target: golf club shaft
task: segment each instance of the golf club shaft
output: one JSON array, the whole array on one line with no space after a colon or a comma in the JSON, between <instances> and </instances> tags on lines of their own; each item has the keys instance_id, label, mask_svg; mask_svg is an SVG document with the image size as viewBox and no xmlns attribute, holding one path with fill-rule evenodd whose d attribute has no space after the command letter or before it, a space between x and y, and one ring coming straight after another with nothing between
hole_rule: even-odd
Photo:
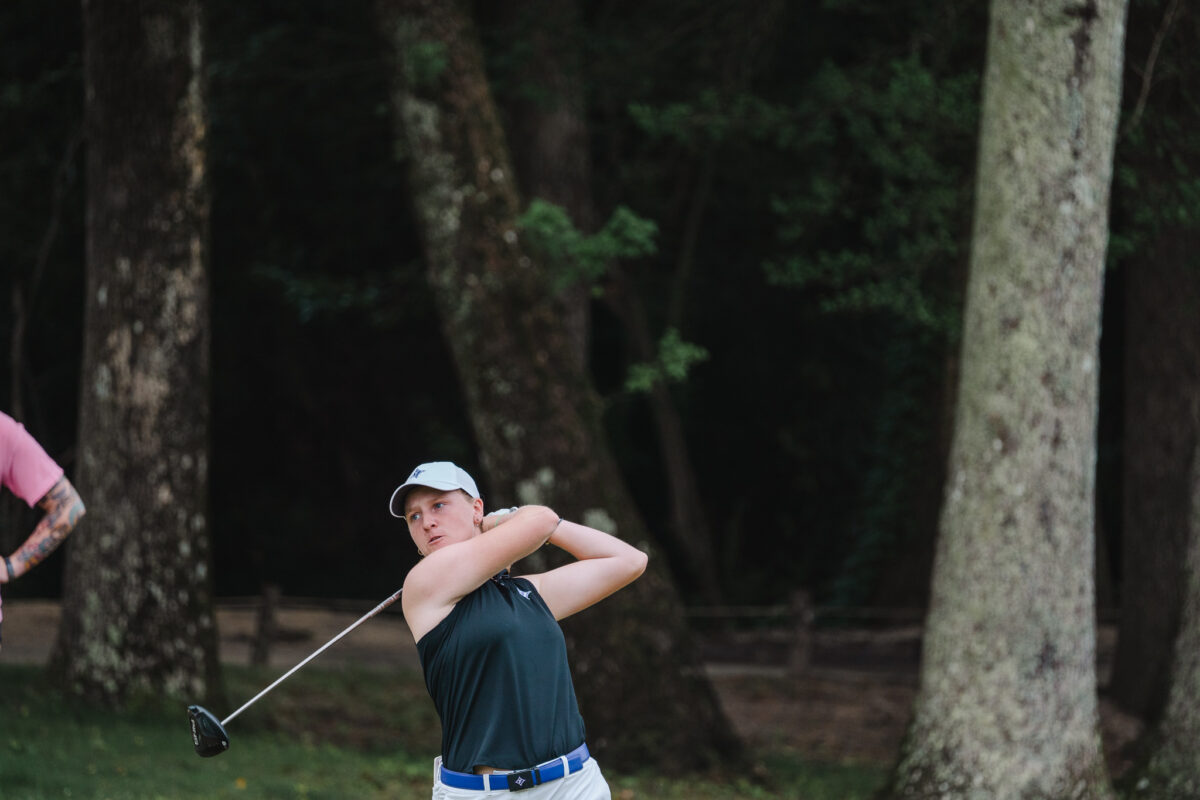
<instances>
[{"instance_id":1,"label":"golf club shaft","mask_svg":"<svg viewBox=\"0 0 1200 800\"><path fill-rule=\"evenodd\" d=\"M403 589L400 589L325 644L272 683L223 720L221 722L222 726L226 725L243 711L270 691L276 686L317 656L356 628L394 603L401 595Z\"/></svg>"}]
</instances>

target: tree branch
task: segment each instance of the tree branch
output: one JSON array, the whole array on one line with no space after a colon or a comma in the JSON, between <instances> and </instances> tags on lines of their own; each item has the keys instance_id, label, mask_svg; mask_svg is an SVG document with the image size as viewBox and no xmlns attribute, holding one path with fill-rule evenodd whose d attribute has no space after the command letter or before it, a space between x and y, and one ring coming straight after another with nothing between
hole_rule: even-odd
<instances>
[{"instance_id":1,"label":"tree branch","mask_svg":"<svg viewBox=\"0 0 1200 800\"><path fill-rule=\"evenodd\" d=\"M1158 30L1152 43L1143 74L1141 87L1136 105L1124 130L1122 136L1128 135L1139 123L1147 101L1155 67L1162 43L1177 14L1179 6L1179 0L1172 0L1164 14L1163 22Z\"/></svg>"}]
</instances>

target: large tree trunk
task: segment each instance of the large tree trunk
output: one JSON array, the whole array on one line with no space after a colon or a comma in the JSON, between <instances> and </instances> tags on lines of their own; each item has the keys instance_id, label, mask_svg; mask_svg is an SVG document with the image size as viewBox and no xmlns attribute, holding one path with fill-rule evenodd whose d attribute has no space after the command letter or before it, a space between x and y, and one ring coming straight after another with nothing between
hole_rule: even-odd
<instances>
[{"instance_id":1,"label":"large tree trunk","mask_svg":"<svg viewBox=\"0 0 1200 800\"><path fill-rule=\"evenodd\" d=\"M599 402L578 362L550 294L548 278L525 253L515 227L519 203L508 150L483 71L477 35L460 3L441 0L380 0L382 24L400 56L394 102L400 139L409 161L412 194L423 235L429 275L480 448L489 506L545 501L565 516L608 530L649 549L649 540L603 437ZM653 558L645 577L564 625L581 706L592 742L601 758L625 767L652 766L675 771L739 758L740 749L690 644L680 603L660 561Z\"/></svg>"},{"instance_id":2,"label":"large tree trunk","mask_svg":"<svg viewBox=\"0 0 1200 800\"><path fill-rule=\"evenodd\" d=\"M1125 13L1125 0L1086 2L992 0L984 89L975 221L964 325L960 388L915 714L888 792L891 797L1104 798L1111 795L1100 747L1096 691L1093 559L1098 354L1107 218Z\"/></svg>"},{"instance_id":3,"label":"large tree trunk","mask_svg":"<svg viewBox=\"0 0 1200 800\"><path fill-rule=\"evenodd\" d=\"M87 142L86 311L80 411L78 485L89 506L88 534L70 542L55 666L71 690L114 703L142 689L204 699L219 686L207 519L209 387L209 307L206 259L209 207L205 177L205 111L200 0L155 5L84 0L85 129Z\"/></svg>"}]
</instances>

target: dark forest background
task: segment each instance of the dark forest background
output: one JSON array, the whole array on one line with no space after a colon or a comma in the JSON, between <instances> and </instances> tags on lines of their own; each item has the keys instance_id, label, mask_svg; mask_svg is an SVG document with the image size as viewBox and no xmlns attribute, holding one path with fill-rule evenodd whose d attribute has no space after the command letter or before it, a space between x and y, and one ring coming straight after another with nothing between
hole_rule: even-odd
<instances>
[{"instance_id":1,"label":"dark forest background","mask_svg":"<svg viewBox=\"0 0 1200 800\"><path fill-rule=\"evenodd\" d=\"M670 386L720 567L715 591L679 576L685 600L756 604L782 603L798 588L827 605L921 606L926 597L950 426L962 289L968 254L986 8L966 1L670 2L587 3L581 41L595 206L603 220L621 207L653 225L652 247L622 265L664 350L660 370L677 373ZM416 556L406 532L385 508L392 489L421 460L453 459L476 474L489 505L510 505L516 498L491 497L426 280L391 131L387 56L367 1L337 0L244 3L208 0L212 313L211 531L217 596L256 594L268 582L290 595L379 598L393 591ZM81 34L77 0L0 7L0 320L0 407L20 418L70 474L75 452L81 350L84 264ZM1196 166L1195 24L1186 14L1162 37L1165 2L1146 2L1130 9L1123 122L1118 147L1102 345L1098 481L1101 606L1118 604L1121 581L1123 281L1138 249L1168 223L1194 232L1200 202ZM656 432L630 333L606 301L603 275L594 281L589 366L605 401L608 436L650 530L668 525L669 501ZM536 56L520 24L495 3L476 3L490 79L502 111L541 100L527 76ZM54 559L5 591L5 596L56 596L61 589L61 559ZM7 496L0 544L12 549L31 528L32 519Z\"/></svg>"}]
</instances>

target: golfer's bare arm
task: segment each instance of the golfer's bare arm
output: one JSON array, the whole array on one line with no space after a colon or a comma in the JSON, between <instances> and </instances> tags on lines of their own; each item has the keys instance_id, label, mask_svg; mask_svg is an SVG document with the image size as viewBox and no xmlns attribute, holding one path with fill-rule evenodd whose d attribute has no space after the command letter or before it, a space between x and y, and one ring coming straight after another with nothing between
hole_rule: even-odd
<instances>
[{"instance_id":1,"label":"golfer's bare arm","mask_svg":"<svg viewBox=\"0 0 1200 800\"><path fill-rule=\"evenodd\" d=\"M27 539L8 559L12 572L11 578L20 577L46 558L67 538L85 512L85 507L77 491L64 475L52 487L37 504L45 513ZM6 581L10 579L7 569L0 568L0 581Z\"/></svg>"},{"instance_id":2,"label":"golfer's bare arm","mask_svg":"<svg viewBox=\"0 0 1200 800\"><path fill-rule=\"evenodd\" d=\"M556 619L563 619L588 607L632 582L644 572L648 559L646 553L611 535L578 523L562 520L549 539L549 543L561 548L578 560L546 572L526 576L535 586Z\"/></svg>"},{"instance_id":3,"label":"golfer's bare arm","mask_svg":"<svg viewBox=\"0 0 1200 800\"><path fill-rule=\"evenodd\" d=\"M483 534L468 540L443 547L426 556L410 570L404 584L402 603L405 618L416 641L447 616L458 601L502 570L541 547L554 531L559 519L552 510L543 506L523 506L514 513L499 517L485 517L482 524Z\"/></svg>"}]
</instances>

